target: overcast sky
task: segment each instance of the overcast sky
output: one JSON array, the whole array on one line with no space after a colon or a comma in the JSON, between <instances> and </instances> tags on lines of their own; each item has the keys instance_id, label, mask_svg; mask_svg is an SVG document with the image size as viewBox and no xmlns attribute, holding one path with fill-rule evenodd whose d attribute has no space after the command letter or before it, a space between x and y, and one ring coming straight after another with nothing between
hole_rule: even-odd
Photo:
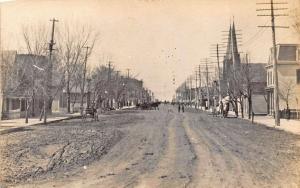
<instances>
[{"instance_id":1,"label":"overcast sky","mask_svg":"<svg viewBox=\"0 0 300 188\"><path fill-rule=\"evenodd\" d=\"M76 21L82 24L92 25L94 29L100 33L100 38L89 61L90 66L95 66L99 64L106 64L101 59L108 57L113 61L114 66L125 73L125 69L130 68L133 75L138 75L138 79L143 79L147 87L155 92L156 96L160 98L171 98L174 93L174 89L184 81L186 77L194 72L201 59L209 57L212 44L221 43L225 31L229 29L230 21L234 19L242 39L242 45L239 51L249 53L252 61L266 63L269 55L269 49L271 45L271 29L261 29L256 26L269 24L270 18L256 17L256 8L261 8L255 3L265 1L253 0L18 0L2 4L2 33L6 48L22 51L24 48L21 35L21 28L25 25L33 25L39 23L46 23L50 26L49 20L54 17L59 20L58 27L65 22ZM299 39L291 29L281 29L277 33L279 43L298 43ZM287 18L279 18L277 24L292 26L292 17ZM299 0L289 0L289 12L299 6ZM172 85L172 75L175 75L176 85Z\"/></svg>"}]
</instances>

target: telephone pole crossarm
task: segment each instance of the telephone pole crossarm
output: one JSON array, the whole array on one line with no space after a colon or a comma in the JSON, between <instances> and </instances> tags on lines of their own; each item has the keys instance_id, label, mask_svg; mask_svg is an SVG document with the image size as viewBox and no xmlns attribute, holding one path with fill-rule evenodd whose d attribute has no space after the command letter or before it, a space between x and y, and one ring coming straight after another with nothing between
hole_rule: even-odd
<instances>
[{"instance_id":1,"label":"telephone pole crossarm","mask_svg":"<svg viewBox=\"0 0 300 188\"><path fill-rule=\"evenodd\" d=\"M279 105L279 90L278 79L277 60L277 50L276 37L276 33L275 29L278 28L289 28L285 26L276 26L275 23L275 18L281 16L288 16L288 14L280 13L275 13L275 11L280 10L285 10L288 8L275 8L274 5L285 5L289 3L285 2L274 2L274 0L270 0L270 2L257 3L257 5L268 5L271 7L267 8L257 9L257 11L270 11L269 14L260 14L256 16L266 16L271 18L271 26L258 26L261 27L270 27L272 31L273 55L273 67L274 85L274 108L275 122L275 126L280 126L280 122Z\"/></svg>"}]
</instances>

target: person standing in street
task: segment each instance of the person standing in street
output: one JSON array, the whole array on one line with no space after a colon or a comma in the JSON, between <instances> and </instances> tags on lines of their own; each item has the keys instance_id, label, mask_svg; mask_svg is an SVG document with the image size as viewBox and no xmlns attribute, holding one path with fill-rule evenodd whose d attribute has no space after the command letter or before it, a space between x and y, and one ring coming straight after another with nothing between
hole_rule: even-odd
<instances>
[{"instance_id":1,"label":"person standing in street","mask_svg":"<svg viewBox=\"0 0 300 188\"><path fill-rule=\"evenodd\" d=\"M184 114L184 105L182 105L182 111Z\"/></svg>"},{"instance_id":2,"label":"person standing in street","mask_svg":"<svg viewBox=\"0 0 300 188\"><path fill-rule=\"evenodd\" d=\"M221 100L219 103L219 112L221 115L222 117L223 115L223 109L224 111L223 107L224 109L223 102Z\"/></svg>"},{"instance_id":3,"label":"person standing in street","mask_svg":"<svg viewBox=\"0 0 300 188\"><path fill-rule=\"evenodd\" d=\"M178 113L180 113L180 112L181 107L179 103L178 108Z\"/></svg>"}]
</instances>

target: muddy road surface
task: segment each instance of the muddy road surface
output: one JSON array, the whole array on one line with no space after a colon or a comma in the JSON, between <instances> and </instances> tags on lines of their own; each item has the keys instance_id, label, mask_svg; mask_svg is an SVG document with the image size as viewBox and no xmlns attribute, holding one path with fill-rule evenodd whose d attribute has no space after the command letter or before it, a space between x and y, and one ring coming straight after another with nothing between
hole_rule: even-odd
<instances>
[{"instance_id":1,"label":"muddy road surface","mask_svg":"<svg viewBox=\"0 0 300 188\"><path fill-rule=\"evenodd\" d=\"M36 126L20 131L0 136L1 163L0 170L0 187L20 187L24 188L39 187L71 187L75 188L88 187L94 188L123 187L151 188L158 187L204 187L300 187L300 136L276 130L260 125L254 125L246 121L234 118L225 119L211 116L205 113L189 109L184 113L178 113L176 107L160 105L160 111L129 111L115 112L102 116L100 122L83 122L79 120L70 120L44 126Z\"/></svg>"}]
</instances>

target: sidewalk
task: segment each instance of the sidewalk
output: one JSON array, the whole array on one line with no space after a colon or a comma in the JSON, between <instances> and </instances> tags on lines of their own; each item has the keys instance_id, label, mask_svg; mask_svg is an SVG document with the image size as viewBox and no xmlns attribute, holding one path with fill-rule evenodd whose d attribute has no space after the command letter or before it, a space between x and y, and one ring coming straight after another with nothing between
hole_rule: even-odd
<instances>
[{"instance_id":1,"label":"sidewalk","mask_svg":"<svg viewBox=\"0 0 300 188\"><path fill-rule=\"evenodd\" d=\"M16 119L6 120L0 120L0 135L15 131L19 129L23 129L29 126L43 124L43 120L41 121L40 122L38 117L34 118L29 118L27 125L25 122L25 118ZM78 113L74 113L76 114L54 114L48 117L47 120L48 123L53 122L51 123L58 121L79 117L81 115Z\"/></svg>"},{"instance_id":2,"label":"sidewalk","mask_svg":"<svg viewBox=\"0 0 300 188\"><path fill-rule=\"evenodd\" d=\"M273 117L271 116L254 116L254 123L261 124L266 125L264 126L272 127L279 130L284 130L284 131L299 135L300 135L300 120L294 120L280 119L280 126L276 126L275 128L275 121ZM233 114L235 113L230 111L230 115L235 115ZM243 118L246 120L251 121L251 118L250 120L247 118ZM239 117L241 118L240 115Z\"/></svg>"},{"instance_id":3,"label":"sidewalk","mask_svg":"<svg viewBox=\"0 0 300 188\"><path fill-rule=\"evenodd\" d=\"M121 108L117 110L120 110L133 109L137 107L135 105L133 106L124 106Z\"/></svg>"}]
</instances>

